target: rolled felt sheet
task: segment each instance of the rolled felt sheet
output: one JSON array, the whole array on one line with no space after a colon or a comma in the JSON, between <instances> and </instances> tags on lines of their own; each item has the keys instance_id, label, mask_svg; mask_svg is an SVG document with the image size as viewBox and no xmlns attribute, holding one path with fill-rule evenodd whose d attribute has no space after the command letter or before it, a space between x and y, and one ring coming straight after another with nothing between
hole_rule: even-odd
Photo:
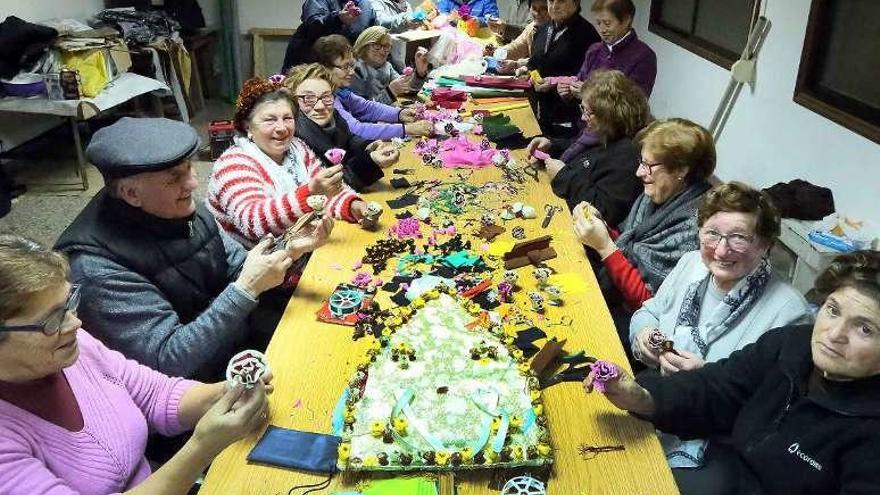
<instances>
[{"instance_id":1,"label":"rolled felt sheet","mask_svg":"<svg viewBox=\"0 0 880 495\"><path fill-rule=\"evenodd\" d=\"M539 160L544 161L550 159L551 157L550 155L543 151L538 149L534 149L532 153L532 156Z\"/></svg>"}]
</instances>

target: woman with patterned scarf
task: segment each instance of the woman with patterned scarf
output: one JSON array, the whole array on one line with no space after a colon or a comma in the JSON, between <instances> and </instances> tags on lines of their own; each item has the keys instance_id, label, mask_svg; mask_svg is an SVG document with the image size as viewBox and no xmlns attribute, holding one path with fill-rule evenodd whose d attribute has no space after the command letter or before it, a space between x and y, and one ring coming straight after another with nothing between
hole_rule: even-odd
<instances>
[{"instance_id":1,"label":"woman with patterned scarf","mask_svg":"<svg viewBox=\"0 0 880 495\"><path fill-rule=\"evenodd\" d=\"M620 227L620 232L608 228L599 210L588 203L578 204L573 211L575 233L581 242L589 248L588 253L604 296L623 342L628 342L629 319L633 311L652 296L684 253L697 249L696 211L704 195L711 187L707 180L714 170L716 157L712 135L701 126L685 119L669 119L654 122L637 135L635 140L641 150L636 175L643 184L644 193L638 197Z\"/></svg>"},{"instance_id":2,"label":"woman with patterned scarf","mask_svg":"<svg viewBox=\"0 0 880 495\"><path fill-rule=\"evenodd\" d=\"M743 184L733 182L715 188L708 193L698 211L700 250L684 254L656 293L633 315L630 325L630 337L633 355L644 364L665 374L701 368L705 363L726 358L734 351L754 342L769 329L811 322L811 312L804 298L788 284L778 279L771 271L767 255L780 230L779 215L766 195ZM701 466L706 444L704 440L683 441L673 435L662 435L661 440L672 468Z\"/></svg>"}]
</instances>

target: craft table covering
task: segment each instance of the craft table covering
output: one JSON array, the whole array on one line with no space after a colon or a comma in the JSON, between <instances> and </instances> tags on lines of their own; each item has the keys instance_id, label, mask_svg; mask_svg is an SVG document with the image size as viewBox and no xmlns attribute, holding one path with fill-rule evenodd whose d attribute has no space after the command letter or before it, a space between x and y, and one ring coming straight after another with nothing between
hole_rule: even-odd
<instances>
[{"instance_id":1,"label":"craft table covering","mask_svg":"<svg viewBox=\"0 0 880 495\"><path fill-rule=\"evenodd\" d=\"M353 263L363 255L365 247L382 238L394 219L384 202L402 192L391 188L386 178L374 187L376 191L365 195L367 199L383 202L382 232L366 232L354 225L337 222L329 243L314 253L266 353L273 370L275 390L270 397L270 423L277 426L315 432L329 432L332 411L369 344L369 338L352 341L350 328L317 322L314 314L338 283L351 280ZM656 495L679 494L651 425L617 409L598 393L585 395L579 382L566 382L544 390L544 403L556 456L547 492L554 495ZM540 324L549 335L568 339L565 349L575 352L584 348L588 354L623 364L627 360L587 259L571 228L571 217L565 208L554 216L547 230L540 227L545 203L565 205L551 193L546 172L540 171L537 183L527 176L523 195L517 199L538 209L538 219L511 221L499 239L510 240L511 226L523 225L529 238L552 233L558 257L546 263L561 274L578 274L585 280L578 293L566 293L562 307L548 307L545 316L553 322L569 316L572 326ZM227 448L214 462L199 494L204 495L264 495L288 492L294 486L319 482L326 477L267 466L247 464L246 457L262 434L260 430ZM498 491L488 488L490 472L468 472L440 475L453 478L459 495L497 495ZM420 178L454 179L455 171L433 169L422 165L409 144L395 168L415 168L416 176L407 176L412 183ZM531 111L526 108L507 112L527 136L537 135L539 129ZM624 444L625 451L599 454L595 459L583 460L576 450L581 443L598 446ZM326 493L353 491L364 475L336 475ZM494 167L474 171L473 184L501 179L501 170ZM533 288L530 268L521 268L519 298ZM525 150L512 152L518 160L525 160ZM388 294L380 292L378 300L386 306Z\"/></svg>"}]
</instances>

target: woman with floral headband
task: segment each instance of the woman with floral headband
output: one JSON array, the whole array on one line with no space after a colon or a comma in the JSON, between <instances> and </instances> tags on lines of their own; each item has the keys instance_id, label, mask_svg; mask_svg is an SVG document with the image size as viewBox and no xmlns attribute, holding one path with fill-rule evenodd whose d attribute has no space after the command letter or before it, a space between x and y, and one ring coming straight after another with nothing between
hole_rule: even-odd
<instances>
[{"instance_id":1,"label":"woman with floral headband","mask_svg":"<svg viewBox=\"0 0 880 495\"><path fill-rule=\"evenodd\" d=\"M267 234L281 235L302 216L312 211L306 199L311 195L323 195L329 198L324 208L332 217L350 222L369 223L373 220L367 213L367 205L343 180L342 164L323 168L322 162L307 144L294 136L296 130L294 105L289 94L278 80L254 78L245 82L237 99L234 123L237 133L232 146L215 162L208 187L207 205L221 227L232 237L249 249Z\"/></svg>"}]
</instances>

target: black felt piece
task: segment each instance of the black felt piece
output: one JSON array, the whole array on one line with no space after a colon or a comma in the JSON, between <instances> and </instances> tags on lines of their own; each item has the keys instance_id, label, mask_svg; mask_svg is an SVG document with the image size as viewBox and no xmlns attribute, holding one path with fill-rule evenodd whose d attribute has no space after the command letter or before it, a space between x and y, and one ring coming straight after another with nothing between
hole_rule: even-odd
<instances>
[{"instance_id":1,"label":"black felt piece","mask_svg":"<svg viewBox=\"0 0 880 495\"><path fill-rule=\"evenodd\" d=\"M519 132L508 136L496 139L494 141L497 147L515 150L523 149L527 147L531 140L531 139L524 137L522 133Z\"/></svg>"},{"instance_id":2,"label":"black felt piece","mask_svg":"<svg viewBox=\"0 0 880 495\"><path fill-rule=\"evenodd\" d=\"M574 365L586 363L593 362L597 359L586 356L585 351L581 351L574 354L567 354L558 359L562 362L573 366Z\"/></svg>"},{"instance_id":3,"label":"black felt piece","mask_svg":"<svg viewBox=\"0 0 880 495\"><path fill-rule=\"evenodd\" d=\"M391 301L398 305L402 306L409 305L410 301L405 297L405 291L401 290L401 291L390 297Z\"/></svg>"},{"instance_id":4,"label":"black felt piece","mask_svg":"<svg viewBox=\"0 0 880 495\"><path fill-rule=\"evenodd\" d=\"M405 211L395 214L395 218L399 219L403 219L412 217L413 216L411 212L409 211Z\"/></svg>"},{"instance_id":5,"label":"black felt piece","mask_svg":"<svg viewBox=\"0 0 880 495\"><path fill-rule=\"evenodd\" d=\"M567 382L580 382L587 378L590 371L590 365L584 365L577 367L570 365L557 374L540 381L540 385L542 389L549 387L558 383Z\"/></svg>"},{"instance_id":6,"label":"black felt piece","mask_svg":"<svg viewBox=\"0 0 880 495\"><path fill-rule=\"evenodd\" d=\"M381 288L382 291L394 293L398 291L400 289L400 285L399 283L391 282L386 282Z\"/></svg>"},{"instance_id":7,"label":"black felt piece","mask_svg":"<svg viewBox=\"0 0 880 495\"><path fill-rule=\"evenodd\" d=\"M540 329L536 327L529 327L531 328L517 332L517 340L527 342L533 342L539 339L548 337L546 333Z\"/></svg>"},{"instance_id":8,"label":"black felt piece","mask_svg":"<svg viewBox=\"0 0 880 495\"><path fill-rule=\"evenodd\" d=\"M418 196L411 194L407 193L394 199L386 201L389 206L393 209L400 209L417 204L418 200Z\"/></svg>"},{"instance_id":9,"label":"black felt piece","mask_svg":"<svg viewBox=\"0 0 880 495\"><path fill-rule=\"evenodd\" d=\"M440 266L436 266L434 270L430 273L433 275L445 278L453 278L460 272L454 268L443 265Z\"/></svg>"},{"instance_id":10,"label":"black felt piece","mask_svg":"<svg viewBox=\"0 0 880 495\"><path fill-rule=\"evenodd\" d=\"M537 353L540 349L539 347L529 342L517 342L516 344L518 348L522 350L524 358L530 358Z\"/></svg>"},{"instance_id":11,"label":"black felt piece","mask_svg":"<svg viewBox=\"0 0 880 495\"><path fill-rule=\"evenodd\" d=\"M472 298L472 300L485 310L491 310L497 308L501 304L496 295L494 300L490 301L489 294L493 291L487 290L479 294Z\"/></svg>"},{"instance_id":12,"label":"black felt piece","mask_svg":"<svg viewBox=\"0 0 880 495\"><path fill-rule=\"evenodd\" d=\"M398 178L391 178L390 182L393 188L398 189L402 189L411 187L411 183L404 177L400 177Z\"/></svg>"}]
</instances>

